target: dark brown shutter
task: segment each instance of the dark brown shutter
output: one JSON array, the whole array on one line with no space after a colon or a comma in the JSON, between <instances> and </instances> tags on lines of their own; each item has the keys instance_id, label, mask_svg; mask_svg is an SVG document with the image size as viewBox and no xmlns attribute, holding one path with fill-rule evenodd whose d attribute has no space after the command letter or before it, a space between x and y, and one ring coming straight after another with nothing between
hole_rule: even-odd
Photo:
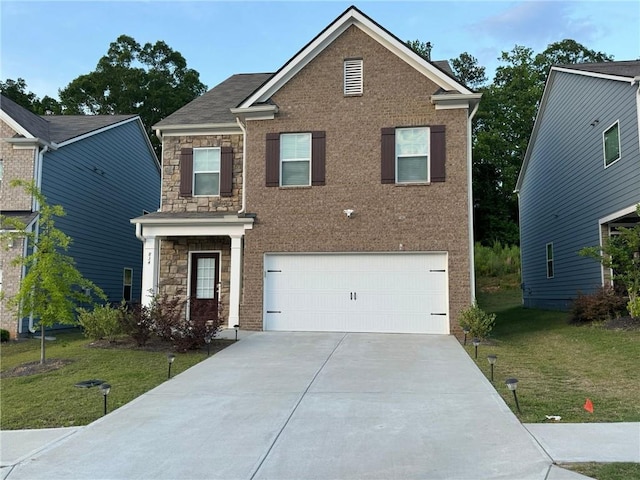
<instances>
[{"instance_id":1,"label":"dark brown shutter","mask_svg":"<svg viewBox=\"0 0 640 480\"><path fill-rule=\"evenodd\" d=\"M321 185L325 185L325 152L326 136L324 131L316 131L312 133L312 154L311 158L312 170L312 185L316 186Z\"/></svg>"},{"instance_id":2,"label":"dark brown shutter","mask_svg":"<svg viewBox=\"0 0 640 480\"><path fill-rule=\"evenodd\" d=\"M232 196L233 180L233 149L230 147L221 147L220 183L220 197L228 197Z\"/></svg>"},{"instance_id":3,"label":"dark brown shutter","mask_svg":"<svg viewBox=\"0 0 640 480\"><path fill-rule=\"evenodd\" d=\"M430 139L431 143L430 147L431 159L430 163L431 169L430 182L444 182L446 177L445 173L446 153L445 125L438 125L436 126L431 126L430 129L431 134Z\"/></svg>"},{"instance_id":4,"label":"dark brown shutter","mask_svg":"<svg viewBox=\"0 0 640 480\"><path fill-rule=\"evenodd\" d=\"M193 148L182 148L180 155L180 196L191 197L192 195L193 162Z\"/></svg>"},{"instance_id":5,"label":"dark brown shutter","mask_svg":"<svg viewBox=\"0 0 640 480\"><path fill-rule=\"evenodd\" d=\"M280 133L266 133L266 187L275 187L279 186L280 180L279 166L280 160Z\"/></svg>"},{"instance_id":6,"label":"dark brown shutter","mask_svg":"<svg viewBox=\"0 0 640 480\"><path fill-rule=\"evenodd\" d=\"M395 183L395 128L382 128L381 133L381 183L386 184Z\"/></svg>"}]
</instances>

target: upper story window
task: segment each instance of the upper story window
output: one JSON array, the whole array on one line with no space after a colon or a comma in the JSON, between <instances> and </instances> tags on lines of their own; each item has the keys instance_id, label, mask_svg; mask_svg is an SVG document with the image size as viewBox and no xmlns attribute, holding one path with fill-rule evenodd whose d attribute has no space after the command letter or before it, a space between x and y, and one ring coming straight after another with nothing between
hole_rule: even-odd
<instances>
[{"instance_id":1,"label":"upper story window","mask_svg":"<svg viewBox=\"0 0 640 480\"><path fill-rule=\"evenodd\" d=\"M548 243L546 246L546 262L547 274L547 278L553 278L554 276L554 262L553 243Z\"/></svg>"},{"instance_id":2,"label":"upper story window","mask_svg":"<svg viewBox=\"0 0 640 480\"><path fill-rule=\"evenodd\" d=\"M280 137L280 149L281 173L280 186L307 186L311 185L311 133L296 133L294 134L282 134Z\"/></svg>"},{"instance_id":3,"label":"upper story window","mask_svg":"<svg viewBox=\"0 0 640 480\"><path fill-rule=\"evenodd\" d=\"M606 130L603 132L603 142L604 160L605 168L620 159L620 145L619 122L616 122Z\"/></svg>"},{"instance_id":4,"label":"upper story window","mask_svg":"<svg viewBox=\"0 0 640 480\"><path fill-rule=\"evenodd\" d=\"M446 149L445 126L441 125L427 126L388 128L382 128L381 149L382 158L381 167L381 183L386 184L421 184L445 181Z\"/></svg>"},{"instance_id":5,"label":"upper story window","mask_svg":"<svg viewBox=\"0 0 640 480\"><path fill-rule=\"evenodd\" d=\"M346 59L344 62L344 96L353 95L362 95L363 91L363 59Z\"/></svg>"},{"instance_id":6,"label":"upper story window","mask_svg":"<svg viewBox=\"0 0 640 480\"><path fill-rule=\"evenodd\" d=\"M220 148L199 148L193 150L193 196L215 196L219 195L220 185Z\"/></svg>"},{"instance_id":7,"label":"upper story window","mask_svg":"<svg viewBox=\"0 0 640 480\"><path fill-rule=\"evenodd\" d=\"M429 127L418 127L416 128L400 128L396 129L396 183L425 183L429 181L428 161L429 151Z\"/></svg>"},{"instance_id":8,"label":"upper story window","mask_svg":"<svg viewBox=\"0 0 640 480\"><path fill-rule=\"evenodd\" d=\"M266 138L266 187L277 187L316 186L325 184L325 131L315 131L313 132L289 133L267 133Z\"/></svg>"}]
</instances>

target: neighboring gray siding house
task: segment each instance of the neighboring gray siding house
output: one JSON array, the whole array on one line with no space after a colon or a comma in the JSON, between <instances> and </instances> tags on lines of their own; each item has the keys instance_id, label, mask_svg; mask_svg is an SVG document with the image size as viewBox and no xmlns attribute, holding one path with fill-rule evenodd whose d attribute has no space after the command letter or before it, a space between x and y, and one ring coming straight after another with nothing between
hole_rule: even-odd
<instances>
[{"instance_id":1,"label":"neighboring gray siding house","mask_svg":"<svg viewBox=\"0 0 640 480\"><path fill-rule=\"evenodd\" d=\"M1 151L0 164L0 213L5 216L18 216L33 229L37 228L37 206L32 198L20 189L9 187L12 179L34 180L50 204L58 204L64 208L66 215L56 220L56 226L72 238L73 242L68 252L83 275L101 287L113 303L124 299L139 302L141 298L142 250L129 218L157 210L160 187L160 166L139 117L134 115L68 116L38 116L3 96L0 100ZM0 249L0 288L8 298L16 293L24 272L11 264L11 258L28 253L23 241L14 241L8 250ZM8 310L5 300L0 303L1 326L16 336L27 331L30 320L17 321L16 313Z\"/></svg>"},{"instance_id":2,"label":"neighboring gray siding house","mask_svg":"<svg viewBox=\"0 0 640 480\"><path fill-rule=\"evenodd\" d=\"M578 292L590 293L607 282L610 275L596 261L577 254L582 247L599 245L621 225L628 226L637 223L636 205L640 203L640 145L639 134L640 96L640 60L552 67L516 188L519 197L523 300L525 308L568 309Z\"/></svg>"}]
</instances>

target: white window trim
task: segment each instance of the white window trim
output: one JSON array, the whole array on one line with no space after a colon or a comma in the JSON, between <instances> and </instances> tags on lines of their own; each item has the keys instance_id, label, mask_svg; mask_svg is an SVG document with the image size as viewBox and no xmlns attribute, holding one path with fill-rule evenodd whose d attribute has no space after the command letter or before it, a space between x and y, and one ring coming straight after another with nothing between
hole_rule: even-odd
<instances>
[{"instance_id":1,"label":"white window trim","mask_svg":"<svg viewBox=\"0 0 640 480\"><path fill-rule=\"evenodd\" d=\"M292 188L307 187L311 186L312 182L312 158L313 154L312 150L313 146L312 141L312 132L290 132L288 133L284 133L280 135L280 147L279 170L279 181L280 187L285 188ZM303 134L308 135L309 143L309 158L300 158L286 159L286 160L282 158L282 137L290 135L300 135ZM283 178L282 180L283 172L283 163L288 162L300 162L303 161L308 161L309 165L309 176L307 184L293 185L283 185Z\"/></svg>"},{"instance_id":2,"label":"white window trim","mask_svg":"<svg viewBox=\"0 0 640 480\"><path fill-rule=\"evenodd\" d=\"M219 150L220 165L222 161L221 154L221 147L202 147L200 148L193 148L193 164L192 187L192 195L195 197L220 197L220 180L221 174L220 170L202 171L196 171L195 164L195 152L199 150ZM218 173L219 178L218 185L218 193L214 194L196 194L196 173Z\"/></svg>"},{"instance_id":3,"label":"white window trim","mask_svg":"<svg viewBox=\"0 0 640 480\"><path fill-rule=\"evenodd\" d=\"M547 279L554 278L555 274L555 270L554 251L553 242L548 242L545 247L545 254L546 260L545 265L546 275ZM549 262L551 262L552 275L549 275ZM551 257L549 257L549 247L551 247Z\"/></svg>"},{"instance_id":4,"label":"white window trim","mask_svg":"<svg viewBox=\"0 0 640 480\"><path fill-rule=\"evenodd\" d=\"M620 123L618 119L617 121L612 124L607 128L603 131L602 135L603 157L603 163L605 169L613 165L619 161L622 157L621 144L621 140ZM607 164L605 138L607 133L615 127L617 127L618 135L618 157L611 162Z\"/></svg>"},{"instance_id":5,"label":"white window trim","mask_svg":"<svg viewBox=\"0 0 640 480\"><path fill-rule=\"evenodd\" d=\"M398 173L398 162L399 156L397 152L397 139L396 142L395 165L395 172L396 184L401 185L422 185L430 183L431 167L430 163L431 159L431 131L430 127L424 126L413 126L411 127L400 127L396 128L396 139L398 130L413 129L426 129L427 133L427 150L426 157L427 176L426 180L414 181L409 182L403 181L404 182L398 181L399 176ZM400 158L421 157L425 155L402 155Z\"/></svg>"},{"instance_id":6,"label":"white window trim","mask_svg":"<svg viewBox=\"0 0 640 480\"><path fill-rule=\"evenodd\" d=\"M361 96L363 93L363 59L359 58L344 59L344 82L343 91L345 96Z\"/></svg>"}]
</instances>

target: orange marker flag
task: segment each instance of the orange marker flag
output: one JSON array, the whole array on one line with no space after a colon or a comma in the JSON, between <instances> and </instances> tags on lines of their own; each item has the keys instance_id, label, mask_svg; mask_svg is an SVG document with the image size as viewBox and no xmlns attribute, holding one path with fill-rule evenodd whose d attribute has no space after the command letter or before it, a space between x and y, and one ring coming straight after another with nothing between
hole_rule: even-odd
<instances>
[{"instance_id":1,"label":"orange marker flag","mask_svg":"<svg viewBox=\"0 0 640 480\"><path fill-rule=\"evenodd\" d=\"M587 398L585 403L584 405L584 409L590 413L593 413L594 410L592 401L588 398Z\"/></svg>"}]
</instances>

